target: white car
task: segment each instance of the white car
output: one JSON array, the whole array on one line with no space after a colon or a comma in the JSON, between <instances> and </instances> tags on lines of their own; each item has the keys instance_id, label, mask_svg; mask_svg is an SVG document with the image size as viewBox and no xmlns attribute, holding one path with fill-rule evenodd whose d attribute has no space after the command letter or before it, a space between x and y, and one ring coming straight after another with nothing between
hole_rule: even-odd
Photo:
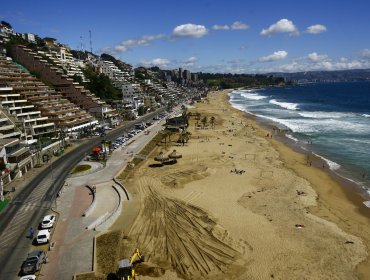
<instances>
[{"instance_id":1,"label":"white car","mask_svg":"<svg viewBox=\"0 0 370 280\"><path fill-rule=\"evenodd\" d=\"M27 275L22 277L21 276L20 280L35 280L36 278L36 276L34 275Z\"/></svg>"},{"instance_id":2,"label":"white car","mask_svg":"<svg viewBox=\"0 0 370 280\"><path fill-rule=\"evenodd\" d=\"M49 243L50 239L50 229L44 229L39 231L37 236L36 239L37 244L42 244Z\"/></svg>"},{"instance_id":3,"label":"white car","mask_svg":"<svg viewBox=\"0 0 370 280\"><path fill-rule=\"evenodd\" d=\"M54 215L47 215L46 217L45 215L41 223L41 228L44 229L52 228L56 219L56 216Z\"/></svg>"}]
</instances>

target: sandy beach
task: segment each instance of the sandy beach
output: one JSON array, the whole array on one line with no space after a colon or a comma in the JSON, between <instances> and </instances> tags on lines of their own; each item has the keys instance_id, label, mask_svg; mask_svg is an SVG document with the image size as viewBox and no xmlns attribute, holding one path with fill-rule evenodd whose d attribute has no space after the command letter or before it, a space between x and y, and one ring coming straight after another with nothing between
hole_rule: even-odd
<instances>
[{"instance_id":1,"label":"sandy beach","mask_svg":"<svg viewBox=\"0 0 370 280\"><path fill-rule=\"evenodd\" d=\"M370 279L370 264L368 256L370 245L369 209L361 205L360 198L334 180L325 170L307 165L306 156L298 153L275 139L274 132L265 129L228 104L227 91L211 92L207 99L191 108L189 112L200 113L201 117L207 116L208 126L204 128L196 128L196 118L191 116L188 130L192 136L185 146L174 146L177 139L172 139L170 144L156 148L146 162L140 165L125 183L131 194L142 203L140 212L130 231L125 233L127 237L125 245L128 251L138 245L145 256L147 264L156 267L151 274L158 279ZM174 148L183 156L176 164L151 167L160 151L169 154ZM209 124L210 117L215 117L215 127ZM142 274L139 279L153 279Z\"/></svg>"}]
</instances>

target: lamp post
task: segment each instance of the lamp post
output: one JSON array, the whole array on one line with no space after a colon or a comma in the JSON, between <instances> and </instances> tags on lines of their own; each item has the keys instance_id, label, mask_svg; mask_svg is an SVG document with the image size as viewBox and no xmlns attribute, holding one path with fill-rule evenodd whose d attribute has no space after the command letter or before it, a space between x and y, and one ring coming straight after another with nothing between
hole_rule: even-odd
<instances>
[{"instance_id":1,"label":"lamp post","mask_svg":"<svg viewBox=\"0 0 370 280\"><path fill-rule=\"evenodd\" d=\"M4 201L4 197L3 192L4 186L3 181L0 177L0 201Z\"/></svg>"}]
</instances>

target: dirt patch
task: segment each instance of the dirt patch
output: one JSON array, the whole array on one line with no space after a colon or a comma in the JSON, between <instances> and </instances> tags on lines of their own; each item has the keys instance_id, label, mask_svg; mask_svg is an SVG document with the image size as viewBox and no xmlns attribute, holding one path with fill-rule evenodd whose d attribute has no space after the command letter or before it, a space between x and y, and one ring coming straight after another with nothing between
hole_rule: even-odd
<instances>
[{"instance_id":1,"label":"dirt patch","mask_svg":"<svg viewBox=\"0 0 370 280\"><path fill-rule=\"evenodd\" d=\"M204 210L180 200L169 197L157 190L156 183L160 185L160 182L156 182L151 178L141 178L139 185L144 198L142 210L129 235L134 244L140 244L141 251L145 253L145 260L158 264L161 268L169 267L175 270L179 276L185 279L206 278L220 274L227 273L231 276L237 270L233 270L237 265L241 255L245 253L245 248L230 238L227 231L218 226L216 220L208 215Z\"/></svg>"},{"instance_id":2,"label":"dirt patch","mask_svg":"<svg viewBox=\"0 0 370 280\"><path fill-rule=\"evenodd\" d=\"M160 178L162 183L168 187L175 188L173 187L178 188L183 187L186 183L197 180L200 180L208 176L207 169L208 169L205 165L199 164L198 165L190 167L175 168L167 171L163 172L161 177Z\"/></svg>"},{"instance_id":3,"label":"dirt patch","mask_svg":"<svg viewBox=\"0 0 370 280\"><path fill-rule=\"evenodd\" d=\"M102 236L97 237L96 244L96 253L97 265L95 269L97 275L107 275L110 273L116 272L118 267L118 260L120 252L120 245L122 238L122 231L113 231L106 234L100 235Z\"/></svg>"}]
</instances>

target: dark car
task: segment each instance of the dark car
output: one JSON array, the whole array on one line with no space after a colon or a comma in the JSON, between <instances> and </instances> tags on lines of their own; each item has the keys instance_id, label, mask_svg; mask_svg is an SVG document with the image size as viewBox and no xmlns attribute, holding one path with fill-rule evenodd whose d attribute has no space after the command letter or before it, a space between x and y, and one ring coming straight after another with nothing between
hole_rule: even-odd
<instances>
[{"instance_id":1,"label":"dark car","mask_svg":"<svg viewBox=\"0 0 370 280\"><path fill-rule=\"evenodd\" d=\"M43 251L35 251L30 253L29 253L26 260L23 263L21 267L21 274L24 275L32 274L41 269L41 266L45 259L45 252Z\"/></svg>"}]
</instances>

